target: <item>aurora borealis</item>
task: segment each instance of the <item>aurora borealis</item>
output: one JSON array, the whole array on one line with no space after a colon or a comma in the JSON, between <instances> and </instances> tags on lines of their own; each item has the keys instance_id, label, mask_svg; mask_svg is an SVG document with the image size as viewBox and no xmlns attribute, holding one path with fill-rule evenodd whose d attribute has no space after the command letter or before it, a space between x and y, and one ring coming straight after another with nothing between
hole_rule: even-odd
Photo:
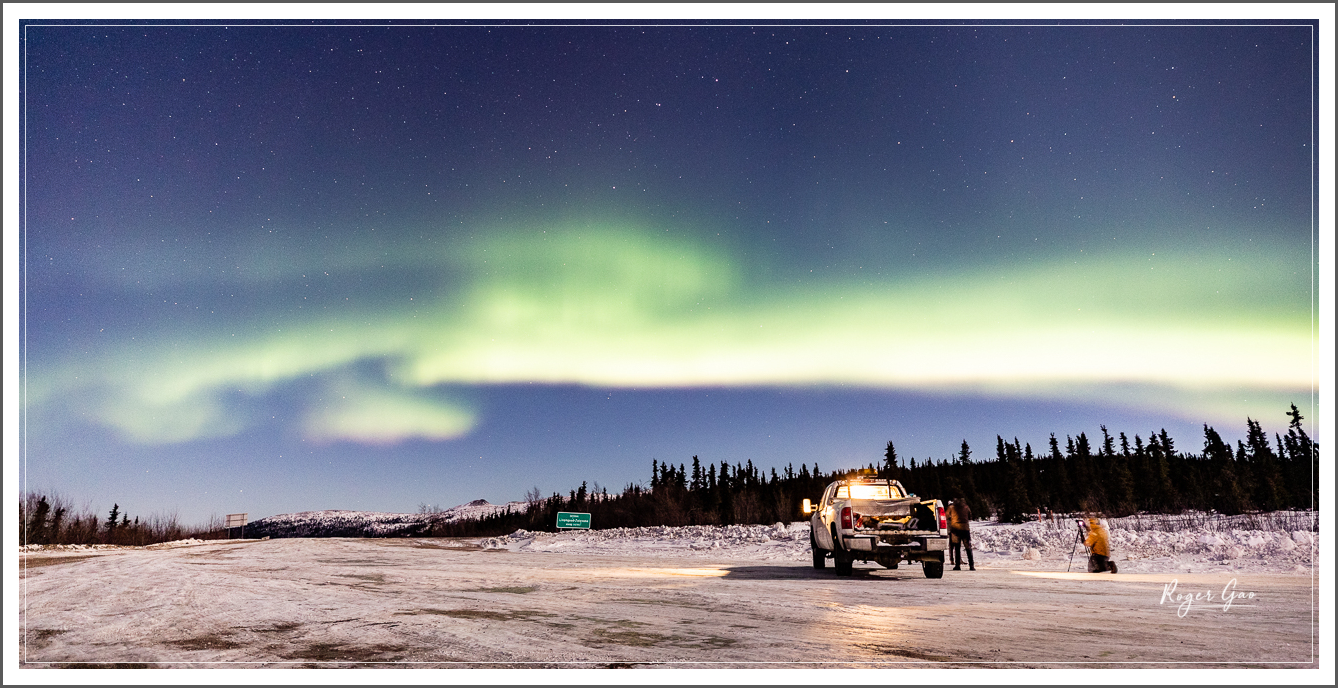
<instances>
[{"instance_id":1,"label":"aurora borealis","mask_svg":"<svg viewBox=\"0 0 1338 688\"><path fill-rule=\"evenodd\" d=\"M443 25L265 24L104 25L34 21L23 29L26 480L136 513L177 509L187 521L240 510L259 516L321 508L391 511L568 490L589 479L615 489L647 478L651 461L856 466L879 460L889 439L904 457L948 459L964 439L987 456L997 434L1042 446L1050 434L1170 431L1185 448L1199 445L1204 422L1236 439L1250 416L1279 431L1289 402L1311 419L1315 366L1314 26L1302 24L1109 26L959 25Z\"/></svg>"}]
</instances>

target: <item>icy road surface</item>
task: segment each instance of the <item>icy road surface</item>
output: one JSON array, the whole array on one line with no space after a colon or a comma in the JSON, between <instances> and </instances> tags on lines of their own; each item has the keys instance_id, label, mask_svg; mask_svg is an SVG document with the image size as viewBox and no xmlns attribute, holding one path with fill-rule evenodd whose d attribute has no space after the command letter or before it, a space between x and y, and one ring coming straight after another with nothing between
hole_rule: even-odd
<instances>
[{"instance_id":1,"label":"icy road surface","mask_svg":"<svg viewBox=\"0 0 1338 688\"><path fill-rule=\"evenodd\" d=\"M973 664L985 666L1167 668L1166 662L1267 667L1314 667L1317 597L1309 568L1281 555L1314 554L1313 542L1260 544L1258 566L1212 558L1214 550L1242 546L1198 539L1198 553L1134 561L1117 575L1063 572L1064 558L1051 546L1040 559L1025 559L1031 549L978 551L977 572L947 570L942 580L926 580L918 564L889 570L858 562L850 579L810 567L805 524L777 528L651 529L613 533L520 534L498 539L289 539L200 543L150 549L35 551L24 556L20 652L31 668L95 662L151 667L465 667L778 666L755 663L821 662L867 667L888 663L919 667Z\"/></svg>"}]
</instances>

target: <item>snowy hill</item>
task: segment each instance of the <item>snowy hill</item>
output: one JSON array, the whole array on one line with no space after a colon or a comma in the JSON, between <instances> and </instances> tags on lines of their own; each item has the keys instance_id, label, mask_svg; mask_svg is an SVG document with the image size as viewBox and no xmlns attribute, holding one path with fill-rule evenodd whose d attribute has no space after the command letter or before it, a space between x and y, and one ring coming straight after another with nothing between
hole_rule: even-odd
<instances>
[{"instance_id":1,"label":"snowy hill","mask_svg":"<svg viewBox=\"0 0 1338 688\"><path fill-rule=\"evenodd\" d=\"M408 537L426 535L435 524L486 517L506 510L523 511L529 506L524 502L513 502L503 505L495 505L481 499L435 513L390 513L341 510L312 511L277 515L258 520L245 525L246 538L335 537Z\"/></svg>"}]
</instances>

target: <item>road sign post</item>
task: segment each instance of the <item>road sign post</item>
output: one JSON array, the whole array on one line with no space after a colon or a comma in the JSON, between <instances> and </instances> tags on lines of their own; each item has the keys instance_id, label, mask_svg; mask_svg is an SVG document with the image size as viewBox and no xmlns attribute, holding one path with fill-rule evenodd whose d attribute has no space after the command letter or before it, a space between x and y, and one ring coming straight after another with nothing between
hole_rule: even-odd
<instances>
[{"instance_id":1,"label":"road sign post","mask_svg":"<svg viewBox=\"0 0 1338 688\"><path fill-rule=\"evenodd\" d=\"M244 536L244 527L247 521L247 513L242 513L238 514L229 514L226 516L225 525L228 531L229 539L231 539L233 528L239 528L239 538Z\"/></svg>"},{"instance_id":2,"label":"road sign post","mask_svg":"<svg viewBox=\"0 0 1338 688\"><path fill-rule=\"evenodd\" d=\"M557 516L556 525L557 529L591 529L591 515L588 513L570 512L558 512Z\"/></svg>"}]
</instances>

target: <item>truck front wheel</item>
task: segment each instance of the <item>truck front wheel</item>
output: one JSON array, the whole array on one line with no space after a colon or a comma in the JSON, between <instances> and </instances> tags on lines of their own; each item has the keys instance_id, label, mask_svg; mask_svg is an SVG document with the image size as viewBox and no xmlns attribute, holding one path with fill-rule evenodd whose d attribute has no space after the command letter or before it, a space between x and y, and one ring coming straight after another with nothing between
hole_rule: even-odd
<instances>
[{"instance_id":1,"label":"truck front wheel","mask_svg":"<svg viewBox=\"0 0 1338 688\"><path fill-rule=\"evenodd\" d=\"M815 537L810 530L810 540L814 569L824 569L826 564L826 552L818 547Z\"/></svg>"}]
</instances>

